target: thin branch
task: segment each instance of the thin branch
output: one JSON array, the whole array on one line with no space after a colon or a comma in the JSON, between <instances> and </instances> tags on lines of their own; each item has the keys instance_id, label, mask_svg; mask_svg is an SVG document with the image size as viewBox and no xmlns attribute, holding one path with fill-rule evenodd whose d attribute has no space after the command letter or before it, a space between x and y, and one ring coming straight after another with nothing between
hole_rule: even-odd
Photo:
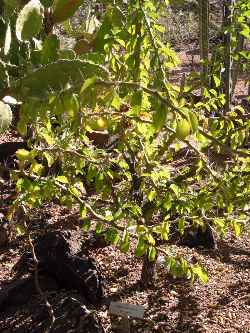
<instances>
[{"instance_id":1,"label":"thin branch","mask_svg":"<svg viewBox=\"0 0 250 333\"><path fill-rule=\"evenodd\" d=\"M70 149L63 149L62 147L58 146L52 146L48 147L36 147L35 150L41 152L57 152L65 154L67 154L75 156L79 158L86 159L90 162L97 165L100 165L100 163L95 160L89 159L89 157L85 155L80 153L76 150ZM102 166L103 164L104 160L103 162L102 160Z\"/></svg>"},{"instance_id":2,"label":"thin branch","mask_svg":"<svg viewBox=\"0 0 250 333\"><path fill-rule=\"evenodd\" d=\"M174 105L169 97L166 97L162 96L160 92L154 89L150 89L150 88L144 86L137 82L119 81L108 81L98 80L94 83L109 86L122 86L124 85L134 89L140 89L152 96L154 96L160 100L163 104L169 107L184 118L187 119L187 117L178 107ZM244 151L235 150L229 147L228 145L224 144L214 137L205 131L199 126L198 129L201 134L208 139L214 143L218 146L222 147L225 151L230 153L233 155L237 155L243 157L250 157L250 153L248 153Z\"/></svg>"}]
</instances>

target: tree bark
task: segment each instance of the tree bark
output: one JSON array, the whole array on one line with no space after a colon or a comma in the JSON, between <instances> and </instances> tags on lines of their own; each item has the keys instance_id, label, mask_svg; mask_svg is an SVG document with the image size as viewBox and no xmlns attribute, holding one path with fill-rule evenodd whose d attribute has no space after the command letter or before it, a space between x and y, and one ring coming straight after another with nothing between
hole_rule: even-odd
<instances>
[{"instance_id":1,"label":"tree bark","mask_svg":"<svg viewBox=\"0 0 250 333\"><path fill-rule=\"evenodd\" d=\"M232 96L233 96L237 82L240 70L240 60L238 59L233 61L233 65L232 82ZM238 41L237 46L235 50L236 55L237 54L241 51L243 50L244 46L244 36L238 33L237 38Z\"/></svg>"},{"instance_id":2,"label":"tree bark","mask_svg":"<svg viewBox=\"0 0 250 333\"><path fill-rule=\"evenodd\" d=\"M209 1L207 0L199 0L199 7L200 11L199 13L200 35L200 58L202 62L201 74L201 78L203 86L204 87L208 87L208 80L209 76L208 69L208 58L209 46L208 41L209 19Z\"/></svg>"},{"instance_id":3,"label":"tree bark","mask_svg":"<svg viewBox=\"0 0 250 333\"><path fill-rule=\"evenodd\" d=\"M228 30L225 34L224 41L224 65L225 69L224 76L224 87L225 99L226 101L224 110L225 114L230 112L231 108L232 100L232 45L232 35ZM235 1L236 0L225 0L224 3L224 29L227 29L231 27L233 20L233 8Z\"/></svg>"}]
</instances>

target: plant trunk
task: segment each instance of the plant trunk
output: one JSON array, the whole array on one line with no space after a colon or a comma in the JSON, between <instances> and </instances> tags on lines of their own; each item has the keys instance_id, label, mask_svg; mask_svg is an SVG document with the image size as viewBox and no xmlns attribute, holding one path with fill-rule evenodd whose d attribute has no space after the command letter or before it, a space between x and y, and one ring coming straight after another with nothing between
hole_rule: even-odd
<instances>
[{"instance_id":1,"label":"plant trunk","mask_svg":"<svg viewBox=\"0 0 250 333\"><path fill-rule=\"evenodd\" d=\"M131 197L132 201L136 202L138 206L140 206L142 210L142 214L144 219L144 223L147 227L152 219L152 214L154 206L152 202L146 202L143 206L143 195L141 187L142 182L142 178L138 174L136 170L136 162L134 154L129 147L129 152L127 155L125 152L124 157L128 164L130 173L132 178ZM140 284L143 289L153 284L155 269L155 261L153 262L149 261L147 252L143 258L143 263L142 267Z\"/></svg>"},{"instance_id":2,"label":"plant trunk","mask_svg":"<svg viewBox=\"0 0 250 333\"><path fill-rule=\"evenodd\" d=\"M234 94L235 89L239 74L240 70L240 60L238 59L233 61L233 65L232 82L232 97ZM244 46L244 36L243 36L238 33L237 36L237 38L238 42L235 51L236 55L237 54L241 51L243 50Z\"/></svg>"},{"instance_id":3,"label":"plant trunk","mask_svg":"<svg viewBox=\"0 0 250 333\"><path fill-rule=\"evenodd\" d=\"M147 254L143 256L143 264L141 274L141 285L143 289L145 289L152 285L153 285L155 273L155 261L151 262L149 260Z\"/></svg>"},{"instance_id":4,"label":"plant trunk","mask_svg":"<svg viewBox=\"0 0 250 333\"><path fill-rule=\"evenodd\" d=\"M228 31L226 31L224 39L224 65L225 69L224 76L224 90L226 102L225 101L225 106L224 110L225 114L230 112L232 101L232 46L232 34ZM224 3L224 29L228 29L231 27L233 19L233 12L234 0L225 0Z\"/></svg>"},{"instance_id":5,"label":"plant trunk","mask_svg":"<svg viewBox=\"0 0 250 333\"><path fill-rule=\"evenodd\" d=\"M143 195L141 189L141 177L139 177L135 169L135 157L130 154L132 158L132 161L127 160L130 166L130 172L132 176L132 199L141 207L145 214L143 214L145 225L149 224L150 220L152 220L148 218L148 209L152 208L146 204L143 208ZM141 71L140 69L141 61L141 52L142 30L142 26L139 14L137 21L135 29L136 29L137 40L134 53L135 60L134 81L140 82ZM141 274L141 279L140 283L142 288L146 288L153 283L154 274L155 270L155 262L150 262L146 253L143 258L143 262Z\"/></svg>"},{"instance_id":6,"label":"plant trunk","mask_svg":"<svg viewBox=\"0 0 250 333\"><path fill-rule=\"evenodd\" d=\"M250 112L250 99L249 101L250 97L250 80L248 83L248 112Z\"/></svg>"},{"instance_id":7,"label":"plant trunk","mask_svg":"<svg viewBox=\"0 0 250 333\"><path fill-rule=\"evenodd\" d=\"M209 49L208 38L209 16L209 1L207 0L199 0L199 14L200 36L200 58L202 62L201 75L202 86L207 88L208 84L208 80L209 76L208 69L208 55Z\"/></svg>"},{"instance_id":8,"label":"plant trunk","mask_svg":"<svg viewBox=\"0 0 250 333\"><path fill-rule=\"evenodd\" d=\"M149 261L148 254L146 253L143 258L143 262L141 274L141 287L144 289L149 287L154 284L155 271L155 267L156 261ZM144 220L145 225L148 226L152 223L152 219L154 208L155 207L154 202L149 201L144 204L142 208L142 212Z\"/></svg>"}]
</instances>

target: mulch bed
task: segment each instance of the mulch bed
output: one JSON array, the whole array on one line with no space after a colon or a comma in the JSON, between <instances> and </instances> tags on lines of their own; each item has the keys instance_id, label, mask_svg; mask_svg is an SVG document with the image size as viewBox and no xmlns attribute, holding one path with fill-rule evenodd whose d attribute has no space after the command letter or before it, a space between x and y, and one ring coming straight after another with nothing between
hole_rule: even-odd
<instances>
[{"instance_id":1,"label":"mulch bed","mask_svg":"<svg viewBox=\"0 0 250 333\"><path fill-rule=\"evenodd\" d=\"M237 332L248 333L250 328L250 255L248 234L236 240L232 235L218 242L219 247L217 251L190 249L186 247L175 247L176 253L182 255L190 260L200 261L207 269L209 274L209 281L205 286L198 282L192 283L182 279L174 279L168 275L165 269L159 263L154 286L146 290L141 290L138 282L140 278L141 262L140 258L135 258L132 252L126 255L121 253L113 246L97 249L89 250L89 255L97 261L105 281L105 290L106 298L99 308L91 308L101 322L106 332L114 332L111 328L111 318L107 304L111 301L121 301L127 303L143 305L146 309L144 320L137 320L132 323L132 332L219 332ZM41 299L37 295L26 305L0 315L0 331L7 332L44 332L36 327L43 327L46 316L39 319L39 310L42 306ZM19 247L5 249L0 256L1 265L0 276L2 287L11 276L11 270L13 266L23 252L24 246L20 245ZM71 295L75 291L57 291L48 293L48 297L56 313L58 305L58 300ZM72 227L67 230L74 230L76 237L83 234L81 228L74 225L75 218L73 215ZM66 215L64 220L69 222L71 215ZM78 332L76 329L71 332Z\"/></svg>"}]
</instances>

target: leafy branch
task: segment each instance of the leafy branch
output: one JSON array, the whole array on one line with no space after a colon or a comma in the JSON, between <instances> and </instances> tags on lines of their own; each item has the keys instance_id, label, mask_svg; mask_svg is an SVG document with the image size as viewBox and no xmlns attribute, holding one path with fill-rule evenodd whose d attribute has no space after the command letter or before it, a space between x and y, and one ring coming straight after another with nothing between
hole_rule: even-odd
<instances>
[{"instance_id":1,"label":"leafy branch","mask_svg":"<svg viewBox=\"0 0 250 333\"><path fill-rule=\"evenodd\" d=\"M146 87L139 83L134 82L116 81L112 81L96 80L95 84L98 84L106 86L127 86L131 88L141 89L142 90L152 96L154 96L158 98L163 104L169 107L184 118L187 119L187 116L177 107L171 102L170 98L163 97L161 93L160 94L157 90ZM236 150L229 147L228 145L224 144L217 139L216 138L205 131L199 126L198 129L201 134L212 142L218 146L222 147L224 151L231 153L232 155L236 155L244 157L250 157L250 153L240 150Z\"/></svg>"}]
</instances>

